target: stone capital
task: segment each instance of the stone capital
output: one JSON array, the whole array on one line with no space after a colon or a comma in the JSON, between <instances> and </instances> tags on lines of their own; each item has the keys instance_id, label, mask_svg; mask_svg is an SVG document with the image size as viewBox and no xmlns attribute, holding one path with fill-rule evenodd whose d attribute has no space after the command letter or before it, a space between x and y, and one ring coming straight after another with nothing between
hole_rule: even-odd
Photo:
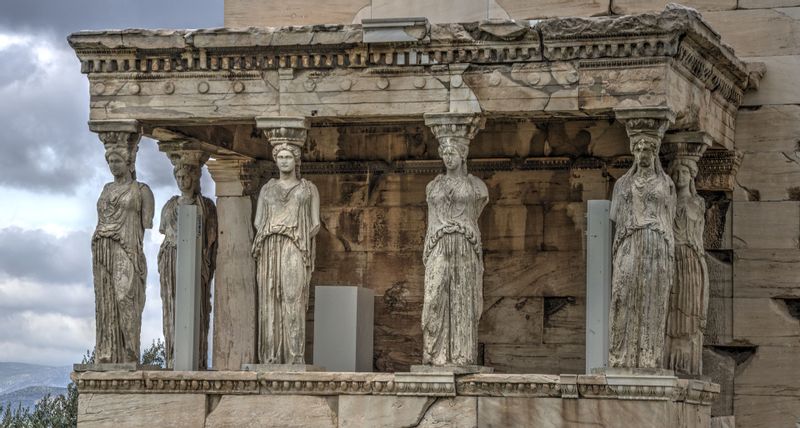
<instances>
[{"instance_id":1,"label":"stone capital","mask_svg":"<svg viewBox=\"0 0 800 428\"><path fill-rule=\"evenodd\" d=\"M463 144L468 146L472 139L476 136L477 132L485 126L485 118L481 115L474 113L428 113L424 115L425 125L429 127L440 144L449 142L452 143Z\"/></svg>"},{"instance_id":2,"label":"stone capital","mask_svg":"<svg viewBox=\"0 0 800 428\"><path fill-rule=\"evenodd\" d=\"M134 120L104 120L100 121L89 121L89 127L91 131L97 133L101 141L105 145L107 150L114 146L126 147L129 151L137 146L142 134L141 127L138 121Z\"/></svg>"},{"instance_id":3,"label":"stone capital","mask_svg":"<svg viewBox=\"0 0 800 428\"><path fill-rule=\"evenodd\" d=\"M106 153L107 158L112 153L122 156L127 162L129 166L132 178L136 180L136 173L135 166L138 149L138 144L142 135L141 127L138 121L134 120L103 120L101 121L89 121L89 127L91 131L97 133L100 140L103 143Z\"/></svg>"},{"instance_id":4,"label":"stone capital","mask_svg":"<svg viewBox=\"0 0 800 428\"><path fill-rule=\"evenodd\" d=\"M177 168L182 165L193 165L201 168L208 160L210 156L209 153L194 146L194 144L186 142L159 142L158 146L160 151L164 152L170 160L173 166Z\"/></svg>"},{"instance_id":5,"label":"stone capital","mask_svg":"<svg viewBox=\"0 0 800 428\"><path fill-rule=\"evenodd\" d=\"M625 125L628 136L632 140L636 137L642 137L655 140L660 144L668 127L675 121L675 113L670 109L666 107L641 107L637 108L622 108L614 109L615 117Z\"/></svg>"},{"instance_id":6,"label":"stone capital","mask_svg":"<svg viewBox=\"0 0 800 428\"><path fill-rule=\"evenodd\" d=\"M282 144L290 144L303 148L305 144L310 127L308 119L304 117L256 117L256 125L258 129L262 130L273 147Z\"/></svg>"},{"instance_id":7,"label":"stone capital","mask_svg":"<svg viewBox=\"0 0 800 428\"><path fill-rule=\"evenodd\" d=\"M216 190L216 196L220 197L227 196L248 196L256 193L264 175L264 162L250 158L234 157L217 157L208 161L207 166L212 178L215 182Z\"/></svg>"},{"instance_id":8,"label":"stone capital","mask_svg":"<svg viewBox=\"0 0 800 428\"><path fill-rule=\"evenodd\" d=\"M661 153L665 160L671 162L677 160L689 160L698 162L708 147L711 147L713 141L707 133L703 132L679 132L665 135L661 148Z\"/></svg>"}]
</instances>

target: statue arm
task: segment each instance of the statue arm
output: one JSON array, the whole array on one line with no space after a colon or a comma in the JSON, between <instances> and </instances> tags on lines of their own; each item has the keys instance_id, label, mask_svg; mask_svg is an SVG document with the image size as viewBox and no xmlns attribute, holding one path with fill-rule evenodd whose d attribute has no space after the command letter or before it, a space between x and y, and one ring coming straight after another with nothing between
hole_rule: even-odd
<instances>
[{"instance_id":1,"label":"statue arm","mask_svg":"<svg viewBox=\"0 0 800 428\"><path fill-rule=\"evenodd\" d=\"M166 234L168 219L169 208L171 204L172 198L166 202L162 208L161 213L160 220L159 231L162 235Z\"/></svg>"},{"instance_id":2,"label":"statue arm","mask_svg":"<svg viewBox=\"0 0 800 428\"><path fill-rule=\"evenodd\" d=\"M145 183L140 183L142 202L141 208L142 222L143 229L151 229L153 225L155 206L154 196L150 188Z\"/></svg>"},{"instance_id":3,"label":"statue arm","mask_svg":"<svg viewBox=\"0 0 800 428\"><path fill-rule=\"evenodd\" d=\"M488 193L488 189L486 185L483 181L476 177L475 176L476 187L475 185L478 195L478 215L480 215L485 207L488 205L489 197Z\"/></svg>"},{"instance_id":4,"label":"statue arm","mask_svg":"<svg viewBox=\"0 0 800 428\"><path fill-rule=\"evenodd\" d=\"M619 189L619 182L618 180L613 189L611 203L609 212L609 216L610 220L614 223L618 222L617 216L619 201L621 197Z\"/></svg>"},{"instance_id":5,"label":"statue arm","mask_svg":"<svg viewBox=\"0 0 800 428\"><path fill-rule=\"evenodd\" d=\"M212 269L216 267L216 256L218 245L217 241L218 233L218 220L216 207L212 200L205 198L207 210L206 242L205 245L208 250L208 262Z\"/></svg>"},{"instance_id":6,"label":"statue arm","mask_svg":"<svg viewBox=\"0 0 800 428\"><path fill-rule=\"evenodd\" d=\"M310 236L313 237L318 233L321 225L320 218L320 198L317 187L313 183L309 182L311 191L311 225Z\"/></svg>"},{"instance_id":7,"label":"statue arm","mask_svg":"<svg viewBox=\"0 0 800 428\"><path fill-rule=\"evenodd\" d=\"M261 188L256 204L256 211L254 220L254 224L256 232L260 231L262 227L266 220L266 195L267 183Z\"/></svg>"}]
</instances>

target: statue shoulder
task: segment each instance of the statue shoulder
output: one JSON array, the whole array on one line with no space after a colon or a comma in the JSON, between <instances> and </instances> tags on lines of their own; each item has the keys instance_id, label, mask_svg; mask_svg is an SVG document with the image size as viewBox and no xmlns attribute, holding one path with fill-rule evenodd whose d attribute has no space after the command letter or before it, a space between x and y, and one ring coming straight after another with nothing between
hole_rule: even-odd
<instances>
[{"instance_id":1,"label":"statue shoulder","mask_svg":"<svg viewBox=\"0 0 800 428\"><path fill-rule=\"evenodd\" d=\"M304 178L301 178L300 180L303 185L308 188L313 190L314 191L318 191L317 186L312 182Z\"/></svg>"},{"instance_id":2,"label":"statue shoulder","mask_svg":"<svg viewBox=\"0 0 800 428\"><path fill-rule=\"evenodd\" d=\"M276 179L275 178L271 178L263 185L262 185L259 191L259 195L263 193L272 186L273 186L276 181Z\"/></svg>"},{"instance_id":3,"label":"statue shoulder","mask_svg":"<svg viewBox=\"0 0 800 428\"><path fill-rule=\"evenodd\" d=\"M426 185L426 193L429 193L435 187L439 185L442 180L444 176L444 174L438 174L437 176Z\"/></svg>"},{"instance_id":4,"label":"statue shoulder","mask_svg":"<svg viewBox=\"0 0 800 428\"><path fill-rule=\"evenodd\" d=\"M211 207L215 207L215 203L213 199L210 198L205 196L201 196L203 203L207 206Z\"/></svg>"},{"instance_id":5,"label":"statue shoulder","mask_svg":"<svg viewBox=\"0 0 800 428\"><path fill-rule=\"evenodd\" d=\"M479 194L484 195L488 195L488 189L484 181L477 177L469 173L468 177L471 184L476 190Z\"/></svg>"},{"instance_id":6,"label":"statue shoulder","mask_svg":"<svg viewBox=\"0 0 800 428\"><path fill-rule=\"evenodd\" d=\"M138 187L143 196L147 198L152 199L154 198L153 195L152 191L149 186L145 183L136 181L135 183Z\"/></svg>"}]
</instances>

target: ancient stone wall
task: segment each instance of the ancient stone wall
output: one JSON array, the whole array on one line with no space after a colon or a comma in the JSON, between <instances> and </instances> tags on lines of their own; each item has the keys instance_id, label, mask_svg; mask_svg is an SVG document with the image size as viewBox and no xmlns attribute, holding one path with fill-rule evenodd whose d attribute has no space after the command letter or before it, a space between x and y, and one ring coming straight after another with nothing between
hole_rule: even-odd
<instances>
[{"instance_id":1,"label":"ancient stone wall","mask_svg":"<svg viewBox=\"0 0 800 428\"><path fill-rule=\"evenodd\" d=\"M480 327L480 344L483 363L503 373L558 373L584 372L585 266L583 227L586 198L607 198L610 187L600 167L580 170L578 156L587 157L591 146L599 145L607 159L626 153L624 129L616 123L587 121L536 123L530 121L490 122L470 147L471 172L486 182L491 199L480 220L484 251L484 311ZM317 262L311 285L360 285L374 290L376 296L375 369L381 371L404 371L421 361L421 317L424 271L422 252L426 223L425 185L444 169L436 156L437 142L425 125L352 126L312 128L309 159L316 162L335 161L366 160L352 163L352 171L316 171L305 176L319 186L323 226L317 242Z\"/></svg>"},{"instance_id":2,"label":"ancient stone wall","mask_svg":"<svg viewBox=\"0 0 800 428\"><path fill-rule=\"evenodd\" d=\"M743 155L735 193L703 193L711 214L706 242L712 292L706 341L705 372L722 385L722 393L712 412L718 415L735 414L738 426L755 427L791 426L800 415L800 232L800 88L796 83L800 65L800 0L686 0L681 3L696 8L743 60L766 64L766 73L757 92L748 93L738 115L735 146ZM486 251L486 308L481 330L485 363L503 371L532 371L548 373L580 370L583 363L583 254L579 226L583 213L582 199L602 197L608 186L601 174L569 170L477 172L489 185L492 200L481 221ZM377 290L376 367L381 370L398 370L419 359L422 264L418 252L424 233L424 185L434 174L365 174L312 176L322 192L338 199L324 201L326 230L321 235L315 284L357 283ZM555 16L583 16L637 13L660 10L669 2L660 0L538 1L501 0L457 2L408 2L337 0L319 7L316 2L294 1L291 7L275 7L277 0L225 0L225 26L348 23L371 17L428 16L433 22L466 21L494 17L533 19ZM391 131L365 132L345 138L334 130L315 130L314 141L335 140L345 144L317 144L335 152L319 153L320 159L346 156L349 150L374 151L375 159L409 157L433 158L432 138L422 126ZM502 156L486 152L490 146L509 156L538 156L518 153L541 145L541 153L556 156L559 149L534 124L526 123L482 131L470 157ZM574 147L560 154L579 153L587 135L563 129ZM588 134L595 138L602 132L589 130Z\"/></svg>"}]
</instances>

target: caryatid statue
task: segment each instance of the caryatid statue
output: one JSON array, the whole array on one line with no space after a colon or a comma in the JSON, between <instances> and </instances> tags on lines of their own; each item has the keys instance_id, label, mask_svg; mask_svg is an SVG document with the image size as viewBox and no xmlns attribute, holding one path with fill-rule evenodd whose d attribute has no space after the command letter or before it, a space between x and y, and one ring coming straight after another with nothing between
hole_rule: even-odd
<instances>
[{"instance_id":1,"label":"caryatid statue","mask_svg":"<svg viewBox=\"0 0 800 428\"><path fill-rule=\"evenodd\" d=\"M675 242L675 264L673 284L669 302L666 334L665 367L682 374L697 376L702 375L702 357L703 339L707 316L709 297L709 278L705 255L703 238L705 223L705 200L696 192L695 181L698 171L697 163L711 141L705 141L704 134L692 133L682 133L670 138L681 141L669 142L665 149L670 162L668 170L677 189L677 208L673 226L673 231Z\"/></svg>"},{"instance_id":2,"label":"caryatid statue","mask_svg":"<svg viewBox=\"0 0 800 428\"><path fill-rule=\"evenodd\" d=\"M609 366L629 368L662 368L668 303L674 275L674 248L673 225L676 207L676 194L673 182L663 170L659 158L659 151L664 132L674 117L669 110L643 109L630 111L617 111L617 118L625 123L634 160L631 168L615 183L610 212L610 216L616 227L612 250L613 267L610 313Z\"/></svg>"},{"instance_id":3,"label":"caryatid statue","mask_svg":"<svg viewBox=\"0 0 800 428\"><path fill-rule=\"evenodd\" d=\"M251 252L256 260L256 275L258 291L258 348L259 362L263 364L304 364L306 315L308 305L310 280L314 268L315 250L315 239L320 227L320 200L317 188L313 183L300 177L301 150L306 140L308 124L304 118L258 118L257 125L264 130L272 146L272 155L279 171L279 178L270 179L261 189L258 197L255 218L256 234Z\"/></svg>"},{"instance_id":4,"label":"caryatid statue","mask_svg":"<svg viewBox=\"0 0 800 428\"><path fill-rule=\"evenodd\" d=\"M487 187L481 180L467 172L467 156L470 142L485 122L482 118L473 114L425 114L425 123L429 126L439 142L439 153L447 172L438 176L426 186L426 198L428 206L427 227L423 255L425 269L424 288L424 302L422 316L423 344L423 364L436 366L449 365L475 365L478 361L478 326L483 308L483 268L481 236L477 220L488 201Z\"/></svg>"},{"instance_id":5,"label":"caryatid statue","mask_svg":"<svg viewBox=\"0 0 800 428\"><path fill-rule=\"evenodd\" d=\"M97 202L98 223L92 238L92 256L96 311L96 335L95 358L97 363L139 363L141 320L144 307L147 269L143 246L144 231L151 228L154 214L154 196L146 184L136 181L135 164L140 136L138 124L134 122L112 123L100 123L94 122L89 125L98 134L105 147L105 156L114 180L105 185Z\"/></svg>"},{"instance_id":6,"label":"caryatid statue","mask_svg":"<svg viewBox=\"0 0 800 428\"><path fill-rule=\"evenodd\" d=\"M181 194L170 198L162 209L159 231L166 236L162 242L158 256L158 268L160 279L163 314L163 332L165 340L165 352L167 367L172 368L174 364L176 281L178 210L179 205L197 205L200 219L202 242L200 289L200 306L199 310L200 332L198 352L200 368L208 368L208 336L211 308L211 283L215 268L217 244L217 214L214 202L200 193L200 179L203 165L209 158L208 154L199 150L188 150L172 147L169 143L161 144L161 149L167 152L168 156L174 167L174 176Z\"/></svg>"}]
</instances>

